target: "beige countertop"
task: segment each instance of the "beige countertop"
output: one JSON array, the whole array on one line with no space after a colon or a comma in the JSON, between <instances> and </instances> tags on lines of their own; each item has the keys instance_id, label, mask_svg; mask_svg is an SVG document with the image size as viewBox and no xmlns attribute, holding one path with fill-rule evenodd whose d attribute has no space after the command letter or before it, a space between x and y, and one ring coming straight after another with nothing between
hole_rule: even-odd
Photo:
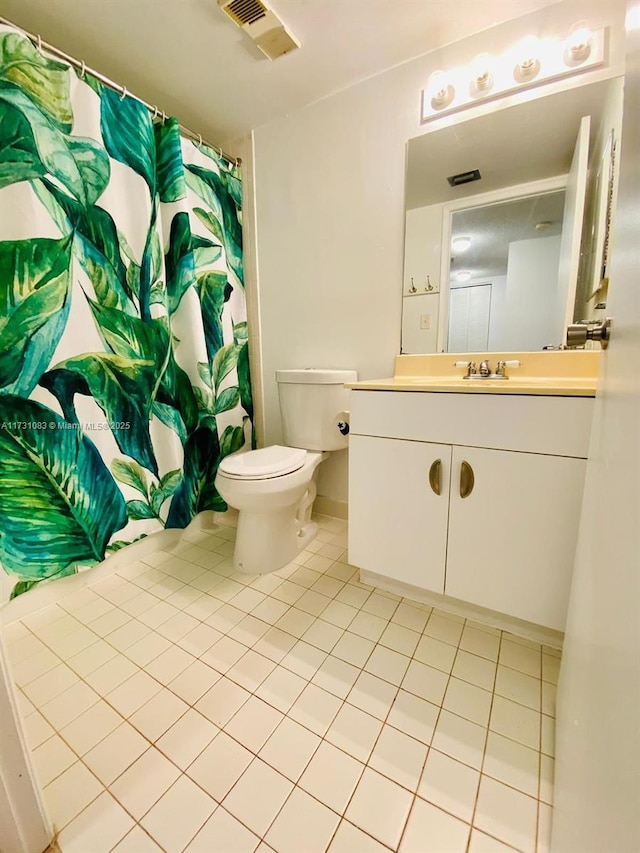
<instances>
[{"instance_id":1,"label":"beige countertop","mask_svg":"<svg viewBox=\"0 0 640 853\"><path fill-rule=\"evenodd\" d=\"M353 383L347 386L354 390L465 393L480 393L561 396L595 396L596 386L596 379L577 379L564 377L497 380L467 380L451 377L415 377L397 376L397 377L369 380Z\"/></svg>"},{"instance_id":2,"label":"beige countertop","mask_svg":"<svg viewBox=\"0 0 640 853\"><path fill-rule=\"evenodd\" d=\"M498 394L564 396L595 396L600 356L600 351L549 351L522 353L490 353L403 355L397 356L395 362L395 376L386 378L359 381L346 386L354 390ZM507 368L508 380L479 379L464 380L464 367L454 367L454 362L474 360L478 363L488 357L493 368L499 360L517 360L521 362L521 367Z\"/></svg>"}]
</instances>

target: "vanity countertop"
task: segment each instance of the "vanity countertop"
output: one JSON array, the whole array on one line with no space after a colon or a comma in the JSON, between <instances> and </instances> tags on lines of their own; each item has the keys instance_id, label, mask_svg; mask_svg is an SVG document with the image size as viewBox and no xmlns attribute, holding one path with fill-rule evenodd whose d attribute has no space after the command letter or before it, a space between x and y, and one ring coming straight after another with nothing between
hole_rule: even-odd
<instances>
[{"instance_id":1,"label":"vanity countertop","mask_svg":"<svg viewBox=\"0 0 640 853\"><path fill-rule=\"evenodd\" d=\"M464 380L460 378L424 377L400 377L369 380L353 383L347 386L354 390L371 390L428 392L510 394L560 396L595 396L597 379L550 378L528 379L488 380Z\"/></svg>"},{"instance_id":2,"label":"vanity countertop","mask_svg":"<svg viewBox=\"0 0 640 853\"><path fill-rule=\"evenodd\" d=\"M593 397L596 391L600 351L558 351L519 353L491 353L440 354L413 356L396 356L395 375L388 378L365 380L352 383L346 386L354 390L500 394ZM500 360L517 360L521 362L521 367L507 368L508 380L477 379L464 380L464 368L455 368L453 362L475 360L478 364L487 356L493 367Z\"/></svg>"}]
</instances>

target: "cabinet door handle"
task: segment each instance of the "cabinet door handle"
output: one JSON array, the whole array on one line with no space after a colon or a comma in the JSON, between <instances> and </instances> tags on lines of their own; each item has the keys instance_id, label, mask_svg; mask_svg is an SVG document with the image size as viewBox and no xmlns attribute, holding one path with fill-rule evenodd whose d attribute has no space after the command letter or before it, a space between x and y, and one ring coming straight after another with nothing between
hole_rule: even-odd
<instances>
[{"instance_id":1,"label":"cabinet door handle","mask_svg":"<svg viewBox=\"0 0 640 853\"><path fill-rule=\"evenodd\" d=\"M460 474L460 497L464 499L470 495L474 487L475 480L473 470L470 464L462 460Z\"/></svg>"},{"instance_id":2,"label":"cabinet door handle","mask_svg":"<svg viewBox=\"0 0 640 853\"><path fill-rule=\"evenodd\" d=\"M433 492L437 495L440 495L442 490L442 459L437 459L431 464L429 471L429 482Z\"/></svg>"}]
</instances>

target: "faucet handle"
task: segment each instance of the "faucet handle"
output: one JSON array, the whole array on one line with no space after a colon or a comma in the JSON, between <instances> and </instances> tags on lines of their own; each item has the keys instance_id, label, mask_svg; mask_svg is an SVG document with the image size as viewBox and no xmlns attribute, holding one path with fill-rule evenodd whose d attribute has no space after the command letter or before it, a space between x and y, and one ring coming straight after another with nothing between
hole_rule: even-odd
<instances>
[{"instance_id":1,"label":"faucet handle","mask_svg":"<svg viewBox=\"0 0 640 853\"><path fill-rule=\"evenodd\" d=\"M502 360L498 362L496 369L495 375L501 377L507 378L506 375L506 367L519 367L522 365L522 361L517 359L511 360Z\"/></svg>"},{"instance_id":2,"label":"faucet handle","mask_svg":"<svg viewBox=\"0 0 640 853\"><path fill-rule=\"evenodd\" d=\"M475 375L477 372L476 361L467 361L461 360L453 363L454 367L467 367L467 372L464 378L468 378L472 375Z\"/></svg>"}]
</instances>

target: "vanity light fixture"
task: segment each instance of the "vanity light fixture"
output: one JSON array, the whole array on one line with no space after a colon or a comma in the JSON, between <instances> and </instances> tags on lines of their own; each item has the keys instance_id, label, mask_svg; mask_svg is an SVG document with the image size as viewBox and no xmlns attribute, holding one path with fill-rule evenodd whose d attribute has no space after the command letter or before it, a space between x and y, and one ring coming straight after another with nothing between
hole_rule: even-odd
<instances>
[{"instance_id":1,"label":"vanity light fixture","mask_svg":"<svg viewBox=\"0 0 640 853\"><path fill-rule=\"evenodd\" d=\"M452 240L452 250L458 253L462 253L467 251L470 247L472 242L470 237L457 237Z\"/></svg>"},{"instance_id":2,"label":"vanity light fixture","mask_svg":"<svg viewBox=\"0 0 640 853\"><path fill-rule=\"evenodd\" d=\"M455 277L458 282L465 282L471 279L471 272L467 270L463 270L456 273Z\"/></svg>"},{"instance_id":3,"label":"vanity light fixture","mask_svg":"<svg viewBox=\"0 0 640 853\"><path fill-rule=\"evenodd\" d=\"M421 120L422 124L449 114L489 101L508 96L526 89L539 86L605 65L607 58L607 28L591 31L585 22L577 22L566 37L558 38L539 37L531 33L500 55L480 54L466 67L434 71L421 95Z\"/></svg>"}]
</instances>

